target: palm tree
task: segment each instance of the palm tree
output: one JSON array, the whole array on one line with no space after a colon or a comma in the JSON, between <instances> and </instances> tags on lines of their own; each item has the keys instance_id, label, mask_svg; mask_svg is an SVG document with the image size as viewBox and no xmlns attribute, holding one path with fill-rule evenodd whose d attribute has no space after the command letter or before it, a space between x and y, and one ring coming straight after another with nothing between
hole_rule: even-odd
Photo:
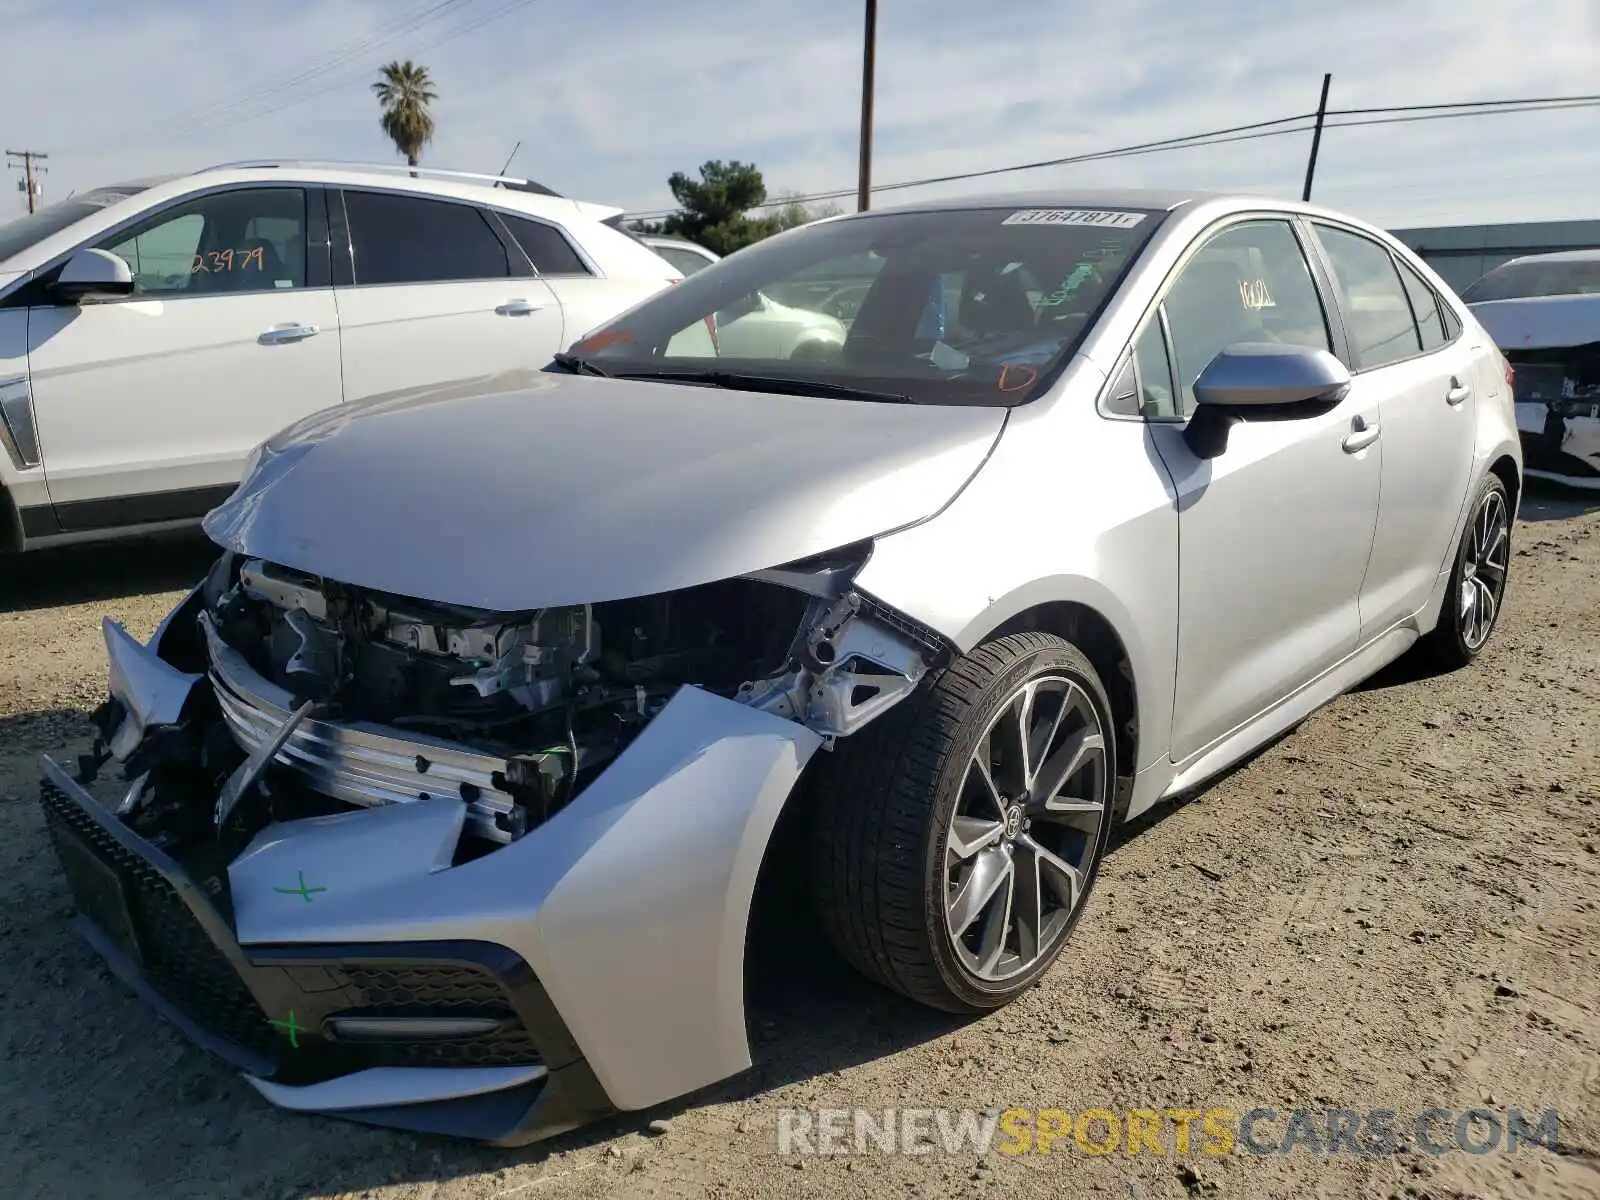
<instances>
[{"instance_id":1,"label":"palm tree","mask_svg":"<svg viewBox=\"0 0 1600 1200\"><path fill-rule=\"evenodd\" d=\"M431 141L435 131L435 123L427 106L438 98L427 69L408 60L403 62L393 61L380 69L380 79L371 86L382 107L380 125L412 168L418 165L423 147Z\"/></svg>"}]
</instances>

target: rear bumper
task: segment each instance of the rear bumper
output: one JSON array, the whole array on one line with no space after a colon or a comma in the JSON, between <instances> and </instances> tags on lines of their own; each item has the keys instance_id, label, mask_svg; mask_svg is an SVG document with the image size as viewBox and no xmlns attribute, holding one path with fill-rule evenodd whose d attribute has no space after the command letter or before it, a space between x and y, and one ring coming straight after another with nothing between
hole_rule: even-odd
<instances>
[{"instance_id":1,"label":"rear bumper","mask_svg":"<svg viewBox=\"0 0 1600 1200\"><path fill-rule=\"evenodd\" d=\"M40 796L46 822L79 910L74 925L126 985L202 1049L241 1071L275 1105L375 1124L513 1145L563 1132L615 1111L540 982L523 959L502 945L471 941L241 946L222 910L184 869L105 810L47 757ZM494 1029L469 1037L354 1041L337 1037L333 1023L340 1016L467 1017Z\"/></svg>"},{"instance_id":2,"label":"rear bumper","mask_svg":"<svg viewBox=\"0 0 1600 1200\"><path fill-rule=\"evenodd\" d=\"M1523 452L1525 473L1532 477L1556 481L1579 488L1600 489L1600 418L1563 416L1540 404L1522 403L1518 407L1518 430Z\"/></svg>"}]
</instances>

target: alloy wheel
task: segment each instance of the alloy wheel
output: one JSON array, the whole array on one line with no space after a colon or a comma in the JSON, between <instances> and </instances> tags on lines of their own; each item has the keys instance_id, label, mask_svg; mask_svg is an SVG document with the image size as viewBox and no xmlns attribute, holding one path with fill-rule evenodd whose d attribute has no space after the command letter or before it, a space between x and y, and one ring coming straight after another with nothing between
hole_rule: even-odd
<instances>
[{"instance_id":1,"label":"alloy wheel","mask_svg":"<svg viewBox=\"0 0 1600 1200\"><path fill-rule=\"evenodd\" d=\"M1105 732L1099 712L1086 690L1066 676L1048 675L1025 682L991 720L969 761L947 834L944 858L946 929L959 960L977 979L999 983L1027 971L1056 948L1088 888L1108 812L1112 774L1108 769Z\"/></svg>"},{"instance_id":2,"label":"alloy wheel","mask_svg":"<svg viewBox=\"0 0 1600 1200\"><path fill-rule=\"evenodd\" d=\"M1469 651L1476 653L1486 642L1499 610L1507 578L1509 559L1509 519L1505 498L1497 488L1486 494L1473 518L1468 533L1458 598L1462 639Z\"/></svg>"}]
</instances>

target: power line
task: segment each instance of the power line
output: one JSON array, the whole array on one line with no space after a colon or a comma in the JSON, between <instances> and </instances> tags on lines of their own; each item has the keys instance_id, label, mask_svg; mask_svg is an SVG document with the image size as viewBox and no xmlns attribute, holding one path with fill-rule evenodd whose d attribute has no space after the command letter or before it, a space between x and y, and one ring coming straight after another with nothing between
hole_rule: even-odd
<instances>
[{"instance_id":1,"label":"power line","mask_svg":"<svg viewBox=\"0 0 1600 1200\"><path fill-rule=\"evenodd\" d=\"M1482 116L1490 116L1512 113L1558 111L1572 109L1600 107L1600 96L1596 98L1557 104L1542 104L1514 107L1497 108L1485 111L1461 112L1433 112L1407 116L1400 116L1352 121L1329 122L1328 128L1352 128Z\"/></svg>"},{"instance_id":2,"label":"power line","mask_svg":"<svg viewBox=\"0 0 1600 1200\"><path fill-rule=\"evenodd\" d=\"M538 0L510 0L475 21L444 32L430 42L425 42L411 50L411 54L421 54L475 31L516 11L528 7ZM364 69L361 73L340 77L327 85L310 91L297 91L296 95L283 103L248 114L217 128L247 123L287 109L364 79L367 75Z\"/></svg>"},{"instance_id":3,"label":"power line","mask_svg":"<svg viewBox=\"0 0 1600 1200\"><path fill-rule=\"evenodd\" d=\"M1600 102L1600 94L1547 97L1532 97L1494 100L1344 109L1329 109L1328 116L1372 115L1405 112L1419 112L1484 108L1489 109L1507 106L1537 106L1563 104L1574 102Z\"/></svg>"},{"instance_id":4,"label":"power line","mask_svg":"<svg viewBox=\"0 0 1600 1200\"><path fill-rule=\"evenodd\" d=\"M1181 149L1226 143L1307 131L1311 126L1304 124L1314 114L1306 113L1293 116L1076 155L933 177L876 185L871 190L876 193L982 178L1000 174ZM844 198L855 194L855 189L851 188L787 198L772 204L803 203ZM641 218L665 216L679 210L669 209L629 215Z\"/></svg>"},{"instance_id":5,"label":"power line","mask_svg":"<svg viewBox=\"0 0 1600 1200\"><path fill-rule=\"evenodd\" d=\"M441 21L476 0L438 0L430 5L417 9L355 41L293 74L256 86L233 100L203 107L179 122L168 132L180 135L201 130L214 124L218 118L237 116L278 97L298 93L302 87L354 61L364 58L382 45Z\"/></svg>"},{"instance_id":6,"label":"power line","mask_svg":"<svg viewBox=\"0 0 1600 1200\"><path fill-rule=\"evenodd\" d=\"M308 89L297 84L289 88L276 87L256 100L270 98L270 93L290 90L293 94L282 102L248 111L213 126L209 120L175 129L157 138L145 138L146 144L158 143L196 132L211 132L251 122L296 106L364 79L367 73L364 68L360 73L341 75L324 86ZM476 19L443 31L436 37L412 48L410 53L417 56L475 31L516 11L529 6L537 0L509 0ZM352 51L335 63L313 74L326 74L327 69L364 54L382 41L388 41L421 27L415 25L375 41L358 51ZM475 0L445 0L434 9L473 3Z\"/></svg>"},{"instance_id":7,"label":"power line","mask_svg":"<svg viewBox=\"0 0 1600 1200\"><path fill-rule=\"evenodd\" d=\"M1224 144L1310 131L1313 112L1279 119L1077 155L873 186L872 192L887 192L983 178L1002 174ZM1483 116L1594 107L1600 107L1600 95L1573 95L1433 104L1327 110L1326 129L1348 128ZM788 198L776 203L808 203L839 199L856 194L854 189L839 189ZM657 219L680 211L675 208L629 214L630 219ZM1336 120L1332 117L1368 117L1361 120Z\"/></svg>"},{"instance_id":8,"label":"power line","mask_svg":"<svg viewBox=\"0 0 1600 1200\"><path fill-rule=\"evenodd\" d=\"M238 109L245 108L309 82L395 38L414 31L449 14L450 10L475 0L431 0L410 10L293 71L264 77L229 98L224 96L163 119L162 140L198 131L216 118ZM104 146L115 145L134 132L147 133L146 127L136 131L131 130L105 141Z\"/></svg>"}]
</instances>

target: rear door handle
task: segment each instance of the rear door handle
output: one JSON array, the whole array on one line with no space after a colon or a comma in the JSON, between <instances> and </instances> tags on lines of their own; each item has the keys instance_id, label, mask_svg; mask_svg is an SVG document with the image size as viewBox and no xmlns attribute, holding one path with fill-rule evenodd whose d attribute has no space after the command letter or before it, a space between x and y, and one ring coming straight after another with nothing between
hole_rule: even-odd
<instances>
[{"instance_id":1,"label":"rear door handle","mask_svg":"<svg viewBox=\"0 0 1600 1200\"><path fill-rule=\"evenodd\" d=\"M1461 383L1459 379L1452 377L1451 386L1445 397L1448 404L1456 406L1465 401L1471 394L1471 387Z\"/></svg>"},{"instance_id":2,"label":"rear door handle","mask_svg":"<svg viewBox=\"0 0 1600 1200\"><path fill-rule=\"evenodd\" d=\"M1342 448L1346 453L1355 454L1377 441L1380 435L1380 427L1376 424L1369 425L1358 415L1352 422L1352 432L1342 441Z\"/></svg>"},{"instance_id":3,"label":"rear door handle","mask_svg":"<svg viewBox=\"0 0 1600 1200\"><path fill-rule=\"evenodd\" d=\"M307 339L320 333L317 325L290 323L273 327L258 336L258 343L265 345L271 345L291 343Z\"/></svg>"},{"instance_id":4,"label":"rear door handle","mask_svg":"<svg viewBox=\"0 0 1600 1200\"><path fill-rule=\"evenodd\" d=\"M497 306L495 312L500 315L517 316L528 315L541 310L544 306L525 299L511 299Z\"/></svg>"}]
</instances>

